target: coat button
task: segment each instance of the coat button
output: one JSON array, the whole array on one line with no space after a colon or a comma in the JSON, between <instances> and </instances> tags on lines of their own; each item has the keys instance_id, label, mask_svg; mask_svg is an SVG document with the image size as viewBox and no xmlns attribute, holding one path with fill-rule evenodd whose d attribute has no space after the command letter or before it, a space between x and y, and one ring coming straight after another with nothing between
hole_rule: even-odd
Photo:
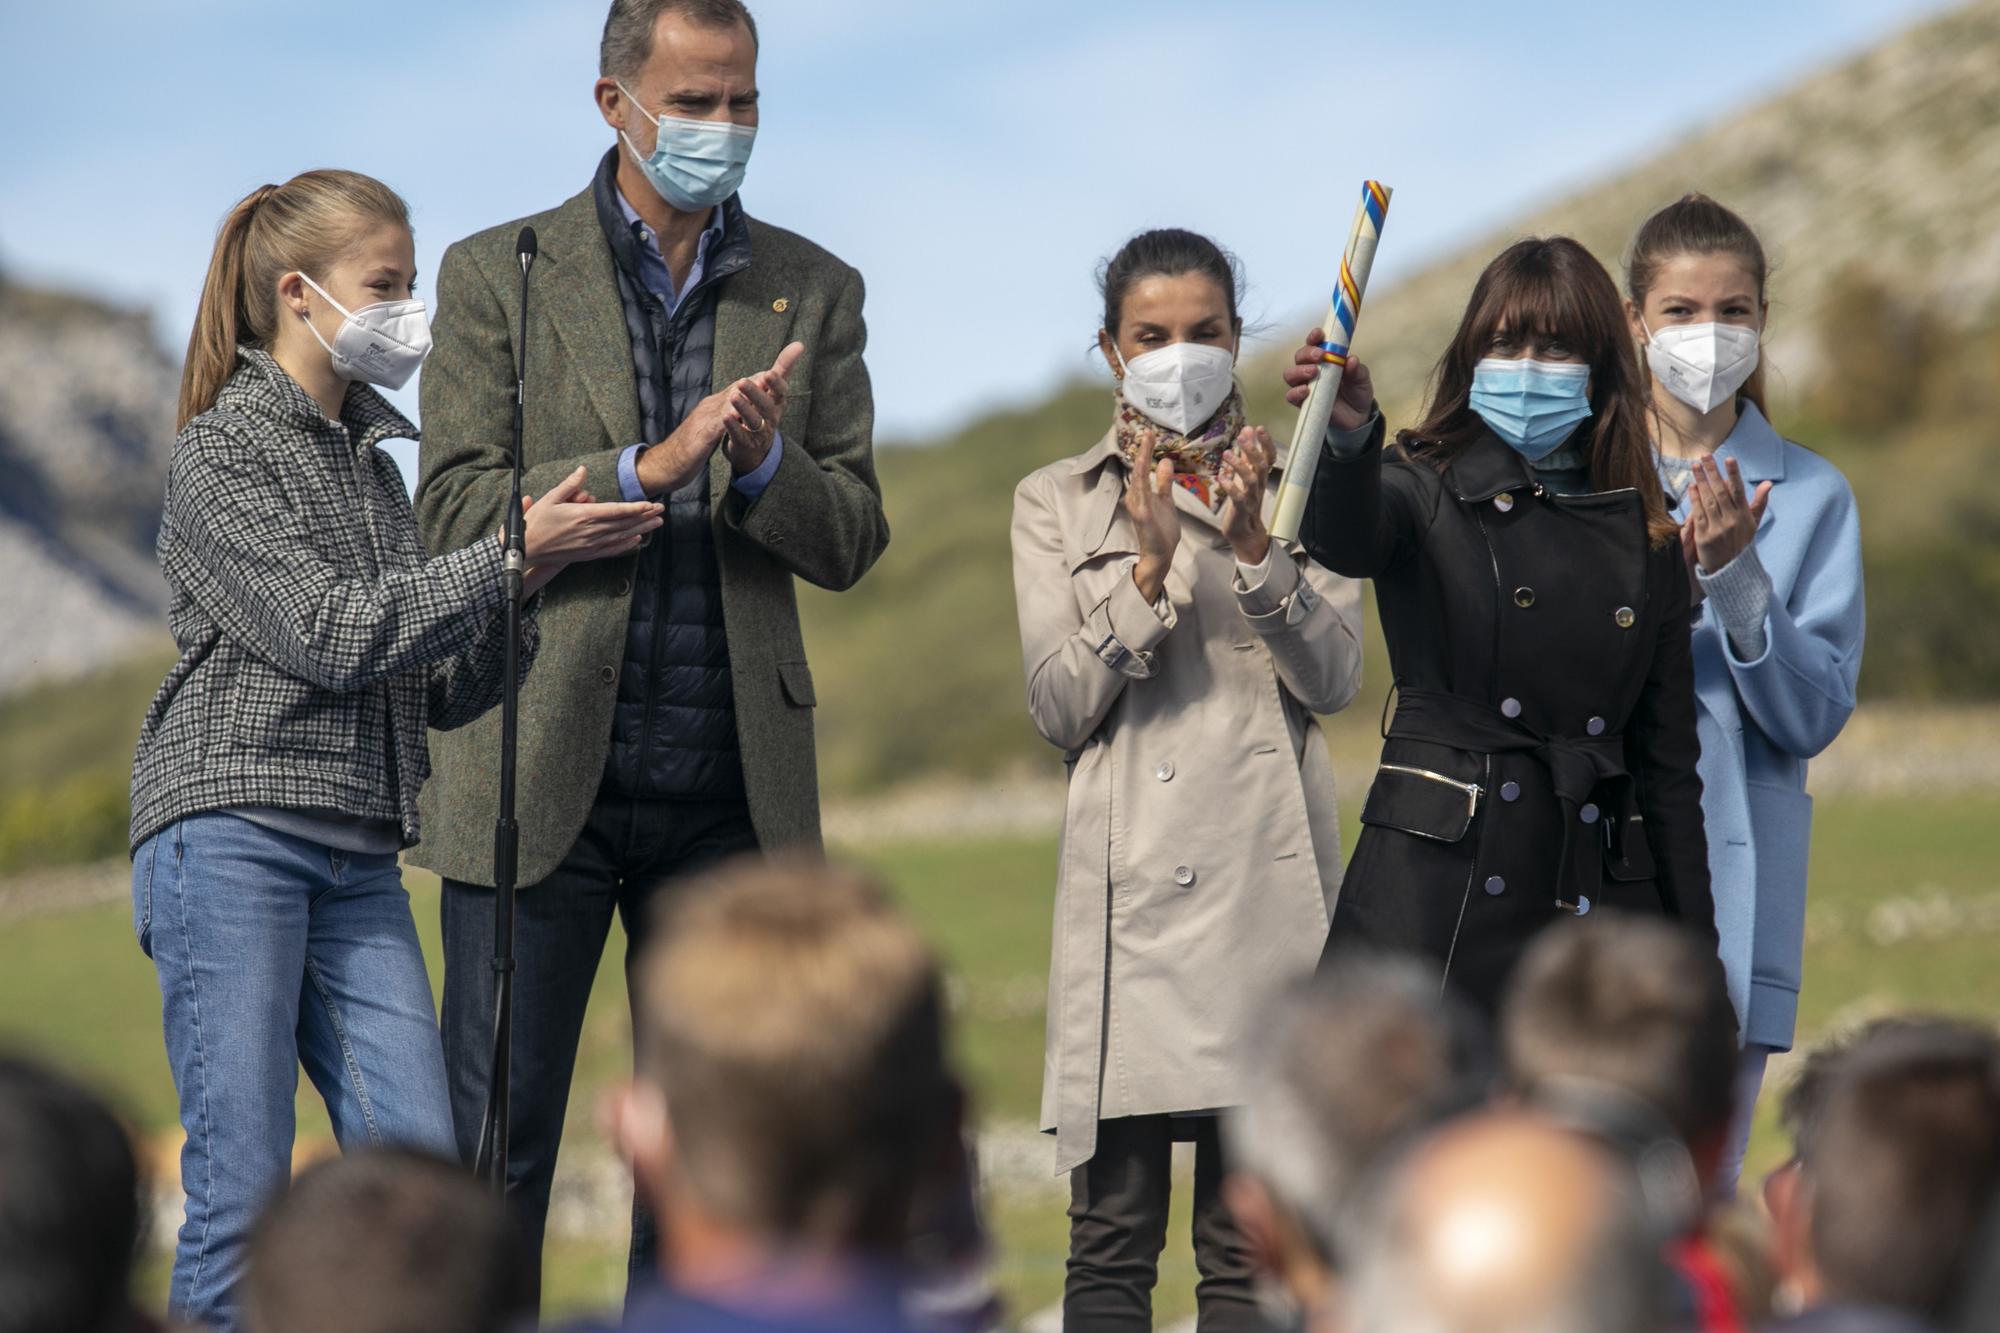
<instances>
[{"instance_id":1,"label":"coat button","mask_svg":"<svg viewBox=\"0 0 2000 1333\"><path fill-rule=\"evenodd\" d=\"M1595 824L1600 818L1600 810L1593 802L1582 806L1579 810L1579 817L1582 822L1587 825Z\"/></svg>"},{"instance_id":2,"label":"coat button","mask_svg":"<svg viewBox=\"0 0 2000 1333\"><path fill-rule=\"evenodd\" d=\"M632 581L628 578L622 578L617 585L617 595L622 596L629 596L632 589Z\"/></svg>"},{"instance_id":3,"label":"coat button","mask_svg":"<svg viewBox=\"0 0 2000 1333\"><path fill-rule=\"evenodd\" d=\"M1162 761L1156 769L1156 776L1159 781L1164 782L1170 781L1175 776L1175 770L1171 761Z\"/></svg>"},{"instance_id":4,"label":"coat button","mask_svg":"<svg viewBox=\"0 0 2000 1333\"><path fill-rule=\"evenodd\" d=\"M1505 892L1506 884L1503 876L1495 875L1490 877L1485 881L1484 890L1490 896L1499 896Z\"/></svg>"},{"instance_id":5,"label":"coat button","mask_svg":"<svg viewBox=\"0 0 2000 1333\"><path fill-rule=\"evenodd\" d=\"M1601 717L1593 716L1586 723L1586 733L1593 737L1602 735L1606 729L1606 721Z\"/></svg>"},{"instance_id":6,"label":"coat button","mask_svg":"<svg viewBox=\"0 0 2000 1333\"><path fill-rule=\"evenodd\" d=\"M1504 716L1510 719L1518 718L1522 712L1522 706L1519 700L1511 696L1502 700L1500 710Z\"/></svg>"},{"instance_id":7,"label":"coat button","mask_svg":"<svg viewBox=\"0 0 2000 1333\"><path fill-rule=\"evenodd\" d=\"M617 672L615 667L609 665L601 666L598 672L599 679L605 683L614 683L617 677Z\"/></svg>"},{"instance_id":8,"label":"coat button","mask_svg":"<svg viewBox=\"0 0 2000 1333\"><path fill-rule=\"evenodd\" d=\"M1516 589L1514 593L1514 601L1517 606L1523 609L1531 608L1535 602L1535 592L1531 587L1523 586Z\"/></svg>"},{"instance_id":9,"label":"coat button","mask_svg":"<svg viewBox=\"0 0 2000 1333\"><path fill-rule=\"evenodd\" d=\"M1500 788L1500 796L1503 801L1511 803L1517 801L1520 795L1520 787L1518 783L1513 781L1506 781Z\"/></svg>"},{"instance_id":10,"label":"coat button","mask_svg":"<svg viewBox=\"0 0 2000 1333\"><path fill-rule=\"evenodd\" d=\"M1632 607L1620 607L1614 613L1615 623L1622 629L1631 629L1636 622L1636 615Z\"/></svg>"},{"instance_id":11,"label":"coat button","mask_svg":"<svg viewBox=\"0 0 2000 1333\"><path fill-rule=\"evenodd\" d=\"M1493 505L1499 511L1504 513L1511 511L1515 504L1514 497L1509 493L1503 492L1493 496Z\"/></svg>"},{"instance_id":12,"label":"coat button","mask_svg":"<svg viewBox=\"0 0 2000 1333\"><path fill-rule=\"evenodd\" d=\"M1174 872L1174 880L1180 886L1185 887L1193 884L1196 877L1194 870L1190 866L1182 865L1177 867Z\"/></svg>"}]
</instances>

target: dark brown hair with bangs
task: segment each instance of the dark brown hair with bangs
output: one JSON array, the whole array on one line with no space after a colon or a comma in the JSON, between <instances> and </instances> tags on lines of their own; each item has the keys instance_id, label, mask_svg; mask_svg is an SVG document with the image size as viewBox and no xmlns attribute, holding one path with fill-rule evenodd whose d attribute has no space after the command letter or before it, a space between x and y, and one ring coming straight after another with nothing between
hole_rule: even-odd
<instances>
[{"instance_id":1,"label":"dark brown hair with bangs","mask_svg":"<svg viewBox=\"0 0 2000 1333\"><path fill-rule=\"evenodd\" d=\"M1495 334L1503 329L1519 336L1534 334L1559 337L1572 346L1591 369L1589 463L1593 487L1600 491L1634 488L1641 497L1650 538L1656 546L1677 535L1657 478L1646 420L1647 402L1630 333L1617 288L1603 265L1572 237L1527 238L1507 248L1488 265L1476 283L1458 330L1433 371L1428 410L1419 426L1399 432L1396 443L1409 455L1441 469L1487 429L1469 402L1474 366L1490 353Z\"/></svg>"}]
</instances>

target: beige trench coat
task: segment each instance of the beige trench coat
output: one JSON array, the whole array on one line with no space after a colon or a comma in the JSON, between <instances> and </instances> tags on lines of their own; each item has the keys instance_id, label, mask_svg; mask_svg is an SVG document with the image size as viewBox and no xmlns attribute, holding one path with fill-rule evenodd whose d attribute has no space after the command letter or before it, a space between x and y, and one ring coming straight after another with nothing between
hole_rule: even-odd
<instances>
[{"instance_id":1,"label":"beige trench coat","mask_svg":"<svg viewBox=\"0 0 2000 1333\"><path fill-rule=\"evenodd\" d=\"M1310 973L1320 956L1342 871L1332 766L1312 714L1340 710L1358 691L1361 665L1359 586L1276 544L1256 588L1247 587L1213 513L1176 485L1182 537L1160 601L1149 606L1133 582L1137 535L1121 504L1127 470L1109 433L1092 450L1031 473L1016 490L1011 543L1030 712L1040 734L1067 753L1069 784L1054 917L1041 1122L1057 1134L1057 1172L1067 1171L1093 1155L1100 1118L1219 1109L1241 1101L1234 1061L1262 1003L1275 987Z\"/></svg>"}]
</instances>

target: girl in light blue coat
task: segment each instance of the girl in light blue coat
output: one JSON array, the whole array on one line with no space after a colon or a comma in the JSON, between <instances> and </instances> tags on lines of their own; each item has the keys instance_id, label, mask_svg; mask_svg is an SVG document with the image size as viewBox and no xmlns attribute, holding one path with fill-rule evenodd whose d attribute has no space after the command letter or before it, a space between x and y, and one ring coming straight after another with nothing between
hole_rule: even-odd
<instances>
[{"instance_id":1,"label":"girl in light blue coat","mask_svg":"<svg viewBox=\"0 0 2000 1333\"><path fill-rule=\"evenodd\" d=\"M1833 742L1853 711L1864 629L1861 553L1855 499L1834 465L1778 435L1766 418L1758 353L1765 318L1767 262L1758 239L1742 218L1705 196L1693 193L1656 213L1640 228L1628 266L1628 311L1651 372L1655 443L1660 471L1698 587L1693 639L1703 803L1720 946L1743 1039L1736 1122L1721 1155L1720 1187L1734 1189L1767 1057L1792 1046L1801 973L1812 800L1805 792L1807 762Z\"/></svg>"}]
</instances>

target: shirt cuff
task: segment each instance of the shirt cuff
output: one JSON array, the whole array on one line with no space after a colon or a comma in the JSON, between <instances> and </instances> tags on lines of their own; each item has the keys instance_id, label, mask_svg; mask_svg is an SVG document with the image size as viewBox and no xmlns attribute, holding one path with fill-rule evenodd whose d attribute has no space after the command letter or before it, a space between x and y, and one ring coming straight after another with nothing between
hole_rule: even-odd
<instances>
[{"instance_id":1,"label":"shirt cuff","mask_svg":"<svg viewBox=\"0 0 2000 1333\"><path fill-rule=\"evenodd\" d=\"M641 444L634 444L623 450L618 457L617 473L621 497L624 501L633 503L642 502L648 499L637 476L636 467L639 454L648 446Z\"/></svg>"},{"instance_id":2,"label":"shirt cuff","mask_svg":"<svg viewBox=\"0 0 2000 1333\"><path fill-rule=\"evenodd\" d=\"M782 432L774 430L772 445L762 463L753 471L732 480L732 488L747 498L754 499L765 490L778 468L783 450Z\"/></svg>"},{"instance_id":3,"label":"shirt cuff","mask_svg":"<svg viewBox=\"0 0 2000 1333\"><path fill-rule=\"evenodd\" d=\"M1371 404L1369 413L1357 426L1349 430L1340 430L1329 423L1325 438L1325 450L1337 461L1350 461L1362 455L1381 418L1378 405Z\"/></svg>"},{"instance_id":4,"label":"shirt cuff","mask_svg":"<svg viewBox=\"0 0 2000 1333\"><path fill-rule=\"evenodd\" d=\"M1712 575L1697 568L1697 579L1730 641L1731 648L1739 661L1754 661L1762 657L1768 642L1766 627L1772 590L1770 580L1752 544Z\"/></svg>"}]
</instances>

